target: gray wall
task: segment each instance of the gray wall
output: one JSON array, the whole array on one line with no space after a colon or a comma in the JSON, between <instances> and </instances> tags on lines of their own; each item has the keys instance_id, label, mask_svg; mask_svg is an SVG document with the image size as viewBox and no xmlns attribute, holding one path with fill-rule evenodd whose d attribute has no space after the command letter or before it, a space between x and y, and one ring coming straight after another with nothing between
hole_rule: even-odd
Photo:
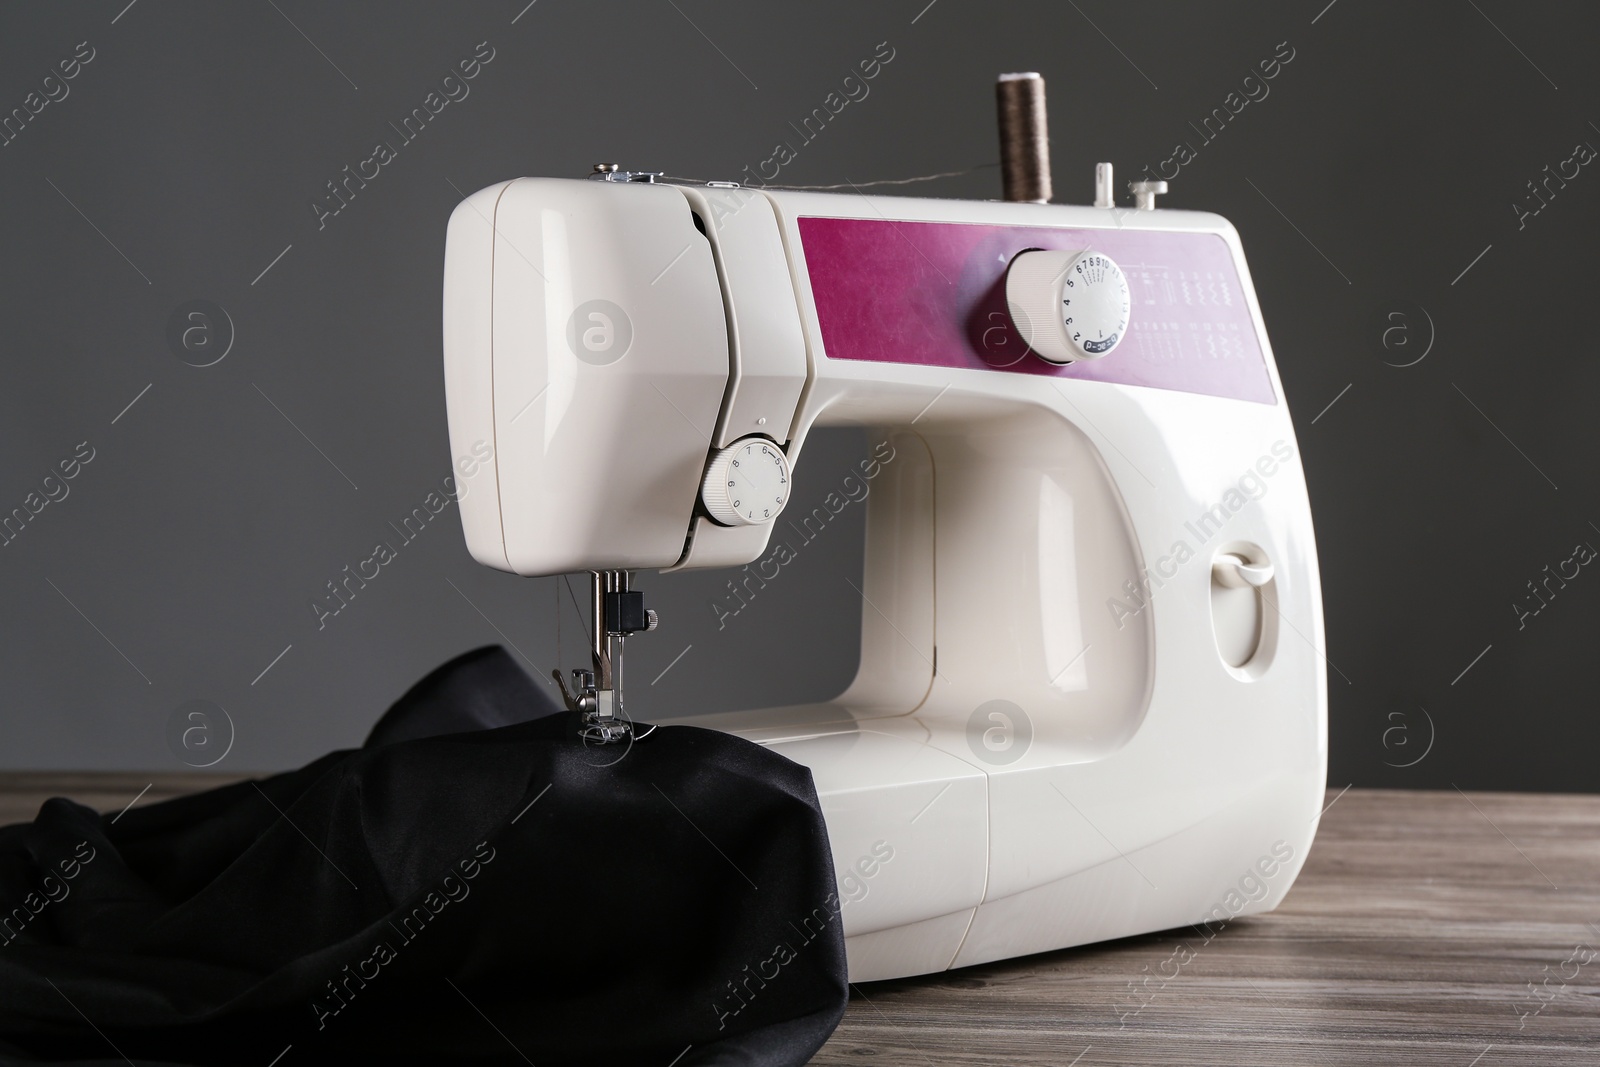
<instances>
[{"instance_id":1,"label":"gray wall","mask_svg":"<svg viewBox=\"0 0 1600 1067\"><path fill-rule=\"evenodd\" d=\"M990 83L997 71L1039 69L1049 80L1058 198L1086 201L1095 160L1115 160L1124 180L1190 146L1168 203L1222 212L1243 232L1307 461L1326 582L1333 784L1576 790L1596 787L1592 646L1600 625L1600 581L1584 566L1534 615L1527 585L1600 538L1595 497L1591 288L1600 179L1582 165L1536 214L1527 184L1600 139L1592 47L1600 17L1563 4L1188 4L902 2L822 5L675 3L240 4L110 1L0 9L0 113L55 95L0 151L0 345L0 513L63 490L1 549L0 767L181 768L169 727L198 701L226 710L235 738L219 770L283 768L358 739L391 699L448 655L505 640L546 674L555 661L562 586L476 567L448 510L321 630L308 604L449 473L438 342L443 226L459 195L512 175L580 175L597 159L688 176L736 178L761 162L879 41L895 49L864 100L851 104L783 170L780 182L819 183L957 171L996 159ZM721 632L705 604L725 576L651 577L664 629L633 642L635 682L673 668L635 699L637 713L679 713L830 695L854 673L860 528L857 508ZM313 208L345 165L354 166L484 41L494 58L336 215ZM801 493L820 498L867 443L858 433L818 437L799 467ZM190 350L170 339L169 319L212 302L211 349ZM922 186L930 195L997 196L993 169ZM1210 141L1198 128L1212 109L1234 106L1255 93ZM576 613L560 615L566 666L578 665ZM1269 83L1244 82L1260 61L1293 51ZM44 82L63 60L75 78ZM44 483L65 460L73 479Z\"/></svg>"}]
</instances>

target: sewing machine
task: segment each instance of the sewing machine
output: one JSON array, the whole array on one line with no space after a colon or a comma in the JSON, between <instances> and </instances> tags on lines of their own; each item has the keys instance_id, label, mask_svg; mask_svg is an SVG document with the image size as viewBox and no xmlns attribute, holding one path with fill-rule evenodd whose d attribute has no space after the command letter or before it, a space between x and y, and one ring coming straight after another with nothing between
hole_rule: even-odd
<instances>
[{"instance_id":1,"label":"sewing machine","mask_svg":"<svg viewBox=\"0 0 1600 1067\"><path fill-rule=\"evenodd\" d=\"M859 675L834 701L682 719L748 737L812 769L841 885L842 910L852 981L905 976L1271 909L1283 898L1308 852L1325 794L1326 702L1319 578L1307 493L1293 429L1238 234L1223 217L1154 207L1156 188L1140 183L1134 209L1113 207L1105 166L1096 207L750 189L600 167L589 179L518 178L471 194L451 216L446 255L444 346L452 450L459 457L493 451L459 509L476 560L524 576L593 572L593 667L563 686L591 744L634 743L643 734L624 704L623 650L629 635L655 626L631 572L734 567L734 582L760 581L776 521L806 522L785 507L809 433L818 426L867 425L885 445L870 458Z\"/></svg>"}]
</instances>

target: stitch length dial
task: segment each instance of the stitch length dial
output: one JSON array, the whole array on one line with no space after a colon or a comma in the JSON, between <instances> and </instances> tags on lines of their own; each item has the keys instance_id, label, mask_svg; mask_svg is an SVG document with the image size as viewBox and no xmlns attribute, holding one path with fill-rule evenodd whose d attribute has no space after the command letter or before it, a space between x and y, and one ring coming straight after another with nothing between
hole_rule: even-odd
<instances>
[{"instance_id":1,"label":"stitch length dial","mask_svg":"<svg viewBox=\"0 0 1600 1067\"><path fill-rule=\"evenodd\" d=\"M782 511L789 495L790 469L786 456L778 446L766 438L754 436L744 438L717 452L709 464L703 482L701 496L707 512L715 522L728 526L757 525L771 521Z\"/></svg>"}]
</instances>

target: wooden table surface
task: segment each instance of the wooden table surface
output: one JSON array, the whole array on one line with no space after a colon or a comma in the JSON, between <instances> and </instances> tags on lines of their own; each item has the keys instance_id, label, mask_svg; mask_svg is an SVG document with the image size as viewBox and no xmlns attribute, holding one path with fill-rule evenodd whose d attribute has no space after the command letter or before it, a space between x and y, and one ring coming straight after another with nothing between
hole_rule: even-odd
<instances>
[{"instance_id":1,"label":"wooden table surface","mask_svg":"<svg viewBox=\"0 0 1600 1067\"><path fill-rule=\"evenodd\" d=\"M1207 941L1205 932L1185 929L853 989L846 1019L813 1063L821 1065L1101 1065L1313 1065L1400 1064L1476 1067L1600 1064L1600 796L1354 790L1333 794L1305 868L1277 912L1236 921ZM0 825L30 818L43 796L68 795L108 812L236 779L224 775L0 774Z\"/></svg>"}]
</instances>

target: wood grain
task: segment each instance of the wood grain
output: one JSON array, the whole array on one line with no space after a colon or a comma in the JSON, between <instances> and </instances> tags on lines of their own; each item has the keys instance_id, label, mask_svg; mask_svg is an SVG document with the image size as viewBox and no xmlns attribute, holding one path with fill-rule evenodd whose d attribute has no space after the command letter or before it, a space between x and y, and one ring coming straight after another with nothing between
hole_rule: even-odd
<instances>
[{"instance_id":1,"label":"wood grain","mask_svg":"<svg viewBox=\"0 0 1600 1067\"><path fill-rule=\"evenodd\" d=\"M0 772L0 826L33 819L44 800L58 796L67 797L103 812L117 813L136 802L139 806L241 780L247 776L209 773L176 773L156 774L136 772Z\"/></svg>"},{"instance_id":2,"label":"wood grain","mask_svg":"<svg viewBox=\"0 0 1600 1067\"><path fill-rule=\"evenodd\" d=\"M1478 1067L1600 1064L1600 796L1352 790L1333 795L1305 868L1283 904L1271 914L1236 921L1213 935L1186 929L854 989L846 1019L813 1063L821 1065L1166 1065L1313 1065L1402 1064ZM107 812L237 780L228 775L0 774L0 824L29 819L47 796L66 795Z\"/></svg>"},{"instance_id":3,"label":"wood grain","mask_svg":"<svg viewBox=\"0 0 1600 1067\"><path fill-rule=\"evenodd\" d=\"M1350 790L1328 809L1300 878L1275 913L1235 921L1212 938L1188 929L854 989L846 1020L813 1063L972 1065L1311 1065L1400 1064L1493 1067L1600 1063L1600 797ZM1129 988L1153 975L1142 997ZM1180 968L1180 943L1195 954Z\"/></svg>"}]
</instances>

